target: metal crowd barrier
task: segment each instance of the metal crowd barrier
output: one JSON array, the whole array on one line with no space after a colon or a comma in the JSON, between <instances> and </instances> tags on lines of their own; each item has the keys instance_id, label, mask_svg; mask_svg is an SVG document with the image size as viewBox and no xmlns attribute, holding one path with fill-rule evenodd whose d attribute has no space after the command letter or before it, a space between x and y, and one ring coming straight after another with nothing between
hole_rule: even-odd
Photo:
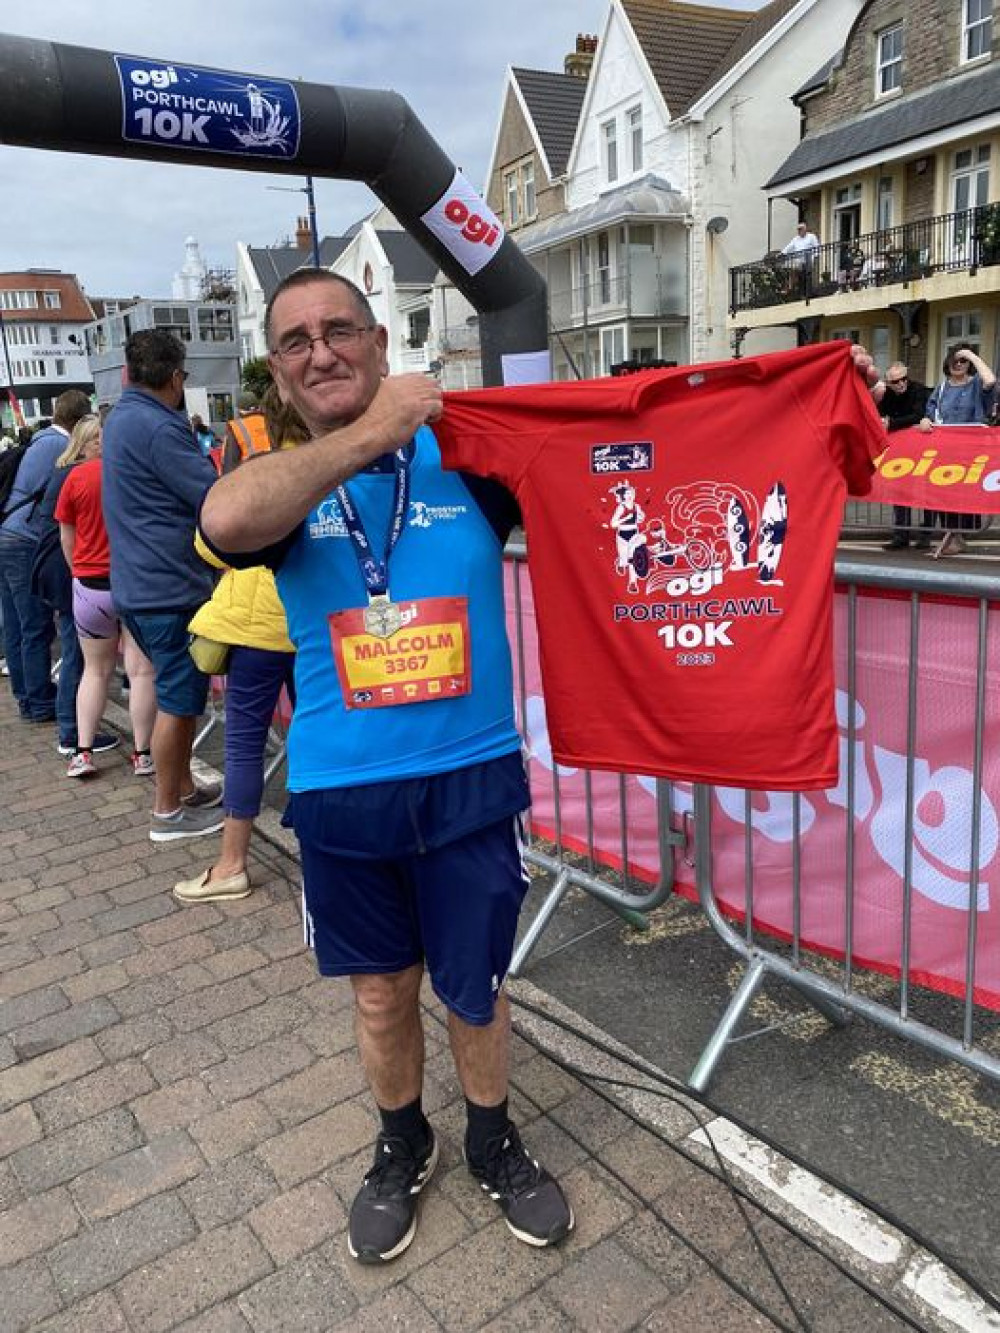
<instances>
[{"instance_id":1,"label":"metal crowd barrier","mask_svg":"<svg viewBox=\"0 0 1000 1333\"><path fill-rule=\"evenodd\" d=\"M893 506L861 500L849 500L846 505L841 532L841 539L886 542L896 535L905 537L911 546L929 541L932 552L938 551L945 536L950 533L974 543L982 542L987 549L995 549L1000 532L996 515L982 514L969 515L945 514L928 525L923 509L916 507L906 509L907 521L896 525Z\"/></svg>"},{"instance_id":2,"label":"metal crowd barrier","mask_svg":"<svg viewBox=\"0 0 1000 1333\"><path fill-rule=\"evenodd\" d=\"M217 731L225 731L225 695L227 678L223 676L213 676L207 706L192 745L192 752L197 756ZM286 755L287 733L286 715L291 711L283 693L272 719L265 752L264 784L265 790L284 764Z\"/></svg>"},{"instance_id":3,"label":"metal crowd barrier","mask_svg":"<svg viewBox=\"0 0 1000 1333\"><path fill-rule=\"evenodd\" d=\"M847 588L848 721L843 859L845 918L843 959L823 966L802 945L801 797L793 797L790 884L792 932L786 949L754 929L754 867L752 842L748 833L744 869L745 914L742 932L726 918L714 896L712 866L712 788L694 788L694 838L696 879L700 904L719 937L746 962L748 968L689 1079L695 1090L704 1091L734 1032L768 977L784 979L836 1025L856 1014L917 1045L954 1060L991 1079L1000 1081L1000 1062L977 1039L977 1028L998 1027L997 1016L974 1002L977 933L982 779L985 745L997 745L998 737L985 735L990 604L1000 600L1000 576L938 566L905 569L856 554L843 554L836 562L836 581ZM970 603L978 609L972 778L967 917L963 995L959 1002L960 1038L940 1029L947 1024L917 1020L911 1011L914 999L911 952L913 899L912 854L915 811L914 752L921 605L927 596L941 596ZM910 644L908 657L905 837L906 855L902 901L900 977L896 1004L860 992L854 946L856 800L858 788L856 732L857 595L864 588L909 593ZM751 793L746 793L748 817Z\"/></svg>"},{"instance_id":4,"label":"metal crowd barrier","mask_svg":"<svg viewBox=\"0 0 1000 1333\"><path fill-rule=\"evenodd\" d=\"M552 766L552 827L540 830L529 821L526 860L553 878L541 906L517 948L510 971L518 976L570 889L577 888L641 928L648 913L665 902L675 887L675 857L692 847L697 897L709 923L723 942L746 962L746 972L689 1078L692 1088L704 1091L755 996L771 976L786 981L837 1026L856 1014L907 1040L1000 1082L1000 1061L977 1040L977 1029L1000 1031L998 1016L976 1003L974 990L978 911L979 838L984 752L997 738L985 732L990 604L1000 602L1000 575L976 571L959 563L906 565L842 550L835 567L836 582L847 591L848 716L842 873L845 890L842 955L835 964L812 953L802 940L801 796L792 796L792 843L788 891L793 925L786 945L754 927L754 847L748 830L745 847L743 929L734 925L717 902L713 882L713 789L699 785L693 789L693 816L685 815L683 831L674 828L672 785L667 781L656 782L656 839L661 873L654 887L639 883L630 872L630 835L626 777L618 777L619 815L616 846L598 845L591 796L593 775L584 773L585 804L584 827L565 828L558 766ZM866 972L854 954L856 800L857 796L856 693L858 592L880 590L909 597L910 640L907 661L906 825L899 832L912 849L915 810L915 722L921 610L925 597L965 602L978 609L972 778L974 797L971 815L965 977L961 1000L942 1002L960 1007L960 1037L912 1014L916 984L911 976L912 851L907 853L902 896L902 945L896 1003L864 992L888 988L859 985L860 975L886 982L882 974ZM528 698L523 581L527 574L524 540L513 539L507 549L512 595L515 692L523 726ZM224 721L224 680L215 679L209 711L195 743L199 749ZM269 781L284 762L284 721L276 714L266 772ZM749 830L752 793L744 794Z\"/></svg>"},{"instance_id":5,"label":"metal crowd barrier","mask_svg":"<svg viewBox=\"0 0 1000 1333\"><path fill-rule=\"evenodd\" d=\"M641 929L646 926L646 915L669 898L674 886L674 847L684 846L684 835L671 828L672 795L670 782L656 782L657 833L659 849L660 879L652 889L640 887L629 874L629 828L624 776L618 779L619 837L613 860L623 868L613 881L599 875L594 828L591 775L583 775L586 789L585 853L573 852L564 841L560 773L554 765L552 773L554 824L552 839L540 834L530 819L528 826L529 839L525 851L526 860L555 878L533 920L517 946L509 971L514 976L518 976L569 889L576 887L622 916L631 924ZM526 576L526 547L523 539L515 535L508 543L505 553L511 569L513 586L515 693L523 730L528 697L523 602L523 581Z\"/></svg>"}]
</instances>

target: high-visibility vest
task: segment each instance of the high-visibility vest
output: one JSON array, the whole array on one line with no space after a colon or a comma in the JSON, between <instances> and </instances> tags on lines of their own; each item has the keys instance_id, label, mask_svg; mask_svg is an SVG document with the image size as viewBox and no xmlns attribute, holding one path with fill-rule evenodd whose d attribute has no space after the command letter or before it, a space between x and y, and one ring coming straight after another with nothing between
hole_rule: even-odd
<instances>
[{"instance_id":1,"label":"high-visibility vest","mask_svg":"<svg viewBox=\"0 0 1000 1333\"><path fill-rule=\"evenodd\" d=\"M241 462L255 454L271 451L271 444L266 427L263 413L258 411L245 416L238 416L230 420L227 425L237 445Z\"/></svg>"}]
</instances>

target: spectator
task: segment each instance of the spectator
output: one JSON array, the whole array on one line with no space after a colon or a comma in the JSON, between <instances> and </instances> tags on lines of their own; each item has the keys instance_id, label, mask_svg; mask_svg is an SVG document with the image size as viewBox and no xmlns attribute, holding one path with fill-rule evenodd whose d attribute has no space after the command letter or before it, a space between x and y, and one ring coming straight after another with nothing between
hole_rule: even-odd
<instances>
[{"instance_id":1,"label":"spectator","mask_svg":"<svg viewBox=\"0 0 1000 1333\"><path fill-rule=\"evenodd\" d=\"M75 426L65 450L56 460L56 467L38 507L40 535L33 559L31 573L31 592L44 602L56 618L60 647L60 658L56 694L56 716L58 727L57 751L64 756L72 755L77 745L77 697L84 666L84 659L73 615L72 576L62 550L59 527L55 511L62 489L83 454L84 444L95 419L88 415ZM120 744L120 738L112 732L96 731L92 738L92 748L95 753L111 750Z\"/></svg>"},{"instance_id":2,"label":"spectator","mask_svg":"<svg viewBox=\"0 0 1000 1333\"><path fill-rule=\"evenodd\" d=\"M150 740L156 708L151 663L142 655L128 631L122 631L111 602L109 549L101 502L101 427L97 415L84 418L75 429L68 449L60 463L70 467L53 509L59 525L62 551L72 574L72 612L85 663L77 697L77 716L73 750L66 776L81 779L95 775L93 753L104 748L98 728L107 702L109 685L116 666L119 637L123 639L124 657L131 684L129 702L134 741L131 763L136 776L152 776Z\"/></svg>"},{"instance_id":3,"label":"spectator","mask_svg":"<svg viewBox=\"0 0 1000 1333\"><path fill-rule=\"evenodd\" d=\"M923 417L930 392L929 387L909 378L907 365L898 361L889 366L884 377L885 393L878 407L886 422L889 433L917 425ZM909 547L912 518L911 510L904 506L893 506L894 528L893 536L883 549L892 551ZM928 549L930 545L929 531L921 531L914 541L915 549ZM925 514L924 529L930 528L930 516Z\"/></svg>"},{"instance_id":4,"label":"spectator","mask_svg":"<svg viewBox=\"0 0 1000 1333\"><path fill-rule=\"evenodd\" d=\"M28 722L50 722L57 717L57 692L51 678L51 644L54 634L53 612L30 588L31 568L45 525L37 510L75 424L90 412L90 399L80 390L68 390L55 399L53 424L37 433L21 461L5 509L6 517L0 525L0 596L7 662L12 689L18 703L21 719ZM58 710L61 728L75 728L75 693L83 660L66 639L62 647L69 647L71 659L61 671Z\"/></svg>"},{"instance_id":5,"label":"spectator","mask_svg":"<svg viewBox=\"0 0 1000 1333\"><path fill-rule=\"evenodd\" d=\"M260 810L264 784L264 755L271 722L283 685L294 704L294 646L289 639L285 615L270 569L260 566L248 569L229 569L222 577L211 600L199 610L189 626L194 634L231 646L228 657L225 702L224 758L224 821L220 853L210 868L195 878L175 884L173 893L180 901L188 903L241 898L251 893L248 859L253 823ZM283 408L272 385L264 402L269 438L281 440L284 449L308 439L308 432L296 416ZM199 551L214 564L218 563L200 542Z\"/></svg>"},{"instance_id":6,"label":"spectator","mask_svg":"<svg viewBox=\"0 0 1000 1333\"><path fill-rule=\"evenodd\" d=\"M253 455L270 451L270 446L264 414L255 395L249 392L242 392L238 400L238 415L227 422L223 447L222 472L228 472Z\"/></svg>"},{"instance_id":7,"label":"spectator","mask_svg":"<svg viewBox=\"0 0 1000 1333\"><path fill-rule=\"evenodd\" d=\"M810 231L805 221L800 219L796 229L796 233L780 252L788 258L790 273L793 283L798 286L802 296L808 295L811 287L812 266L820 246L819 238Z\"/></svg>"},{"instance_id":8,"label":"spectator","mask_svg":"<svg viewBox=\"0 0 1000 1333\"><path fill-rule=\"evenodd\" d=\"M944 378L931 393L917 428L925 432L941 425L986 425L990 420L996 398L996 376L983 359L967 347L956 347L947 352L942 367ZM977 520L972 514L951 514L946 511L929 511L925 520L931 525L939 521L946 531L945 543L955 554L967 551L966 541L955 529L971 530Z\"/></svg>"},{"instance_id":9,"label":"spectator","mask_svg":"<svg viewBox=\"0 0 1000 1333\"><path fill-rule=\"evenodd\" d=\"M207 702L208 677L197 670L188 652L188 621L213 590L214 576L194 550L195 518L200 501L217 474L210 461L201 454L184 410L184 344L168 330L154 328L132 334L125 347L128 384L104 426L102 487L104 513L110 544L110 573L113 604L124 625L153 666L157 709L151 744L156 781L149 837L154 843L206 835L221 829L221 785L198 787L191 774L191 756L196 724Z\"/></svg>"},{"instance_id":10,"label":"spectator","mask_svg":"<svg viewBox=\"0 0 1000 1333\"><path fill-rule=\"evenodd\" d=\"M374 1159L349 1211L349 1252L363 1263L390 1261L405 1250L415 1233L417 1198L438 1162L437 1139L422 1110L423 1046L419 996L424 964L447 1011L452 1052L467 1104L465 1159L482 1189L498 1202L514 1235L536 1247L557 1243L573 1228L573 1216L556 1181L528 1155L508 1114L509 1005L502 988L527 881L516 828L529 799L513 712L512 675L502 607L502 543L517 515L513 499L497 486L443 473L429 423L441 415L441 389L425 375L388 376L386 333L357 287L327 270L300 270L277 286L265 316L271 369L283 401L295 408L314 438L300 449L258 458L220 479L205 498L203 534L230 563L272 563L296 648L296 705L289 742L290 815L302 850L306 929L322 974L351 977L361 1055L381 1121ZM390 707L383 691L340 685L352 634L378 643L403 614L391 591L412 616L440 614L465 626L459 635L471 655L453 666L466 685L407 706L404 677ZM407 523L411 499L446 507L454 520L415 532Z\"/></svg>"},{"instance_id":11,"label":"spectator","mask_svg":"<svg viewBox=\"0 0 1000 1333\"><path fill-rule=\"evenodd\" d=\"M191 423L195 437L204 456L208 457L212 448L216 445L215 436L199 414L192 414Z\"/></svg>"}]
</instances>

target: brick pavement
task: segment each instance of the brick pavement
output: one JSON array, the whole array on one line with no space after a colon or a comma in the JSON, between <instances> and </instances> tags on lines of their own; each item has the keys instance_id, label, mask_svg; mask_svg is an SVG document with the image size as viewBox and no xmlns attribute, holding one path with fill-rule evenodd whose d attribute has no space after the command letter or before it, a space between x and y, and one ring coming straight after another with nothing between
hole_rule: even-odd
<instances>
[{"instance_id":1,"label":"brick pavement","mask_svg":"<svg viewBox=\"0 0 1000 1333\"><path fill-rule=\"evenodd\" d=\"M442 1138L442 1164L423 1201L418 1239L399 1261L376 1272L351 1262L345 1244L346 1209L368 1162L375 1123L356 1059L347 985L318 979L301 943L294 864L274 847L261 846L253 859L253 896L233 904L180 908L168 889L203 865L215 841L154 847L147 838L150 784L134 779L121 753L98 757L101 778L85 784L66 781L52 728L23 725L6 694L0 699L0 1291L1 1329L218 1333L351 1329L754 1330L780 1327L737 1296L684 1242L691 1240L752 1288L786 1326L795 1327L726 1190L521 1037L515 1038L512 1104L530 1145L560 1176L577 1209L578 1230L559 1251L535 1251L515 1241L459 1160L463 1112L438 1005L427 1000L427 1105ZM811 1250L750 1207L785 1281L816 1331L859 1326L870 1333L904 1327Z\"/></svg>"}]
</instances>

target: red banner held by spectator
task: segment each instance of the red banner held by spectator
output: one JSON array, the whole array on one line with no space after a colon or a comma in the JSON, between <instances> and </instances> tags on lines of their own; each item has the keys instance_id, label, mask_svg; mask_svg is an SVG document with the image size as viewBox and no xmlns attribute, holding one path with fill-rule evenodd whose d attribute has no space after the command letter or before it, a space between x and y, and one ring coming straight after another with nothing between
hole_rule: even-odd
<instances>
[{"instance_id":1,"label":"red banner held by spectator","mask_svg":"<svg viewBox=\"0 0 1000 1333\"><path fill-rule=\"evenodd\" d=\"M980 426L936 426L931 432L923 432L915 427L890 434L886 450L879 459L869 498L872 502L905 506L918 506L943 512L989 514L1000 513L1000 429Z\"/></svg>"}]
</instances>

